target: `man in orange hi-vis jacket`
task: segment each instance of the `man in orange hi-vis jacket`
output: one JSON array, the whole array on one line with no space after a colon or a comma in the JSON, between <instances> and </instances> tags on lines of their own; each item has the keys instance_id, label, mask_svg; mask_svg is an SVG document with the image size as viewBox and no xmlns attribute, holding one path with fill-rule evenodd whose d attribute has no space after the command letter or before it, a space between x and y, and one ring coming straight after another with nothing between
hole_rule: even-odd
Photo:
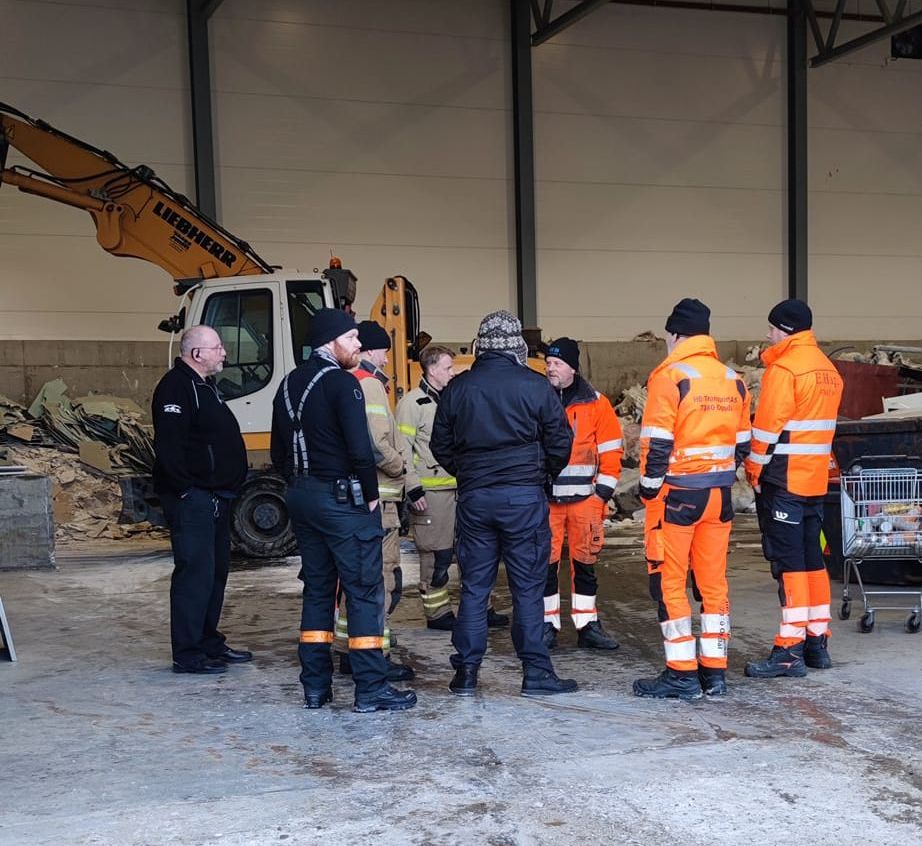
<instances>
[{"instance_id":1,"label":"man in orange hi-vis jacket","mask_svg":"<svg viewBox=\"0 0 922 846\"><path fill-rule=\"evenodd\" d=\"M792 299L779 303L770 311L768 338L771 344L761 355L766 367L752 430L752 451L746 462L747 477L757 492L757 506L765 556L778 583L783 616L771 653L765 661L748 663L745 670L747 677L806 676L806 667L826 669L832 666L826 647L830 616L830 584L821 551L823 500L828 488L828 470L843 382L831 361L820 351L812 330L812 312L803 301Z\"/></svg>"},{"instance_id":2,"label":"man in orange hi-vis jacket","mask_svg":"<svg viewBox=\"0 0 922 846\"><path fill-rule=\"evenodd\" d=\"M739 374L719 361L709 325L710 311L701 301L685 298L677 304L666 323L668 357L650 374L640 440L640 496L646 502L645 539L651 597L657 602L667 667L658 677L635 680L633 692L642 697L696 699L703 695L724 695L727 691L725 675L730 627L728 590L726 576L727 550L733 512L730 494L737 468L750 449L749 394ZM700 636L696 646L687 591L688 570L701 601Z\"/></svg>"},{"instance_id":3,"label":"man in orange hi-vis jacket","mask_svg":"<svg viewBox=\"0 0 922 846\"><path fill-rule=\"evenodd\" d=\"M551 552L544 598L545 609L543 638L549 649L554 647L561 626L559 572L563 543L566 535L571 567L571 616L578 633L578 647L614 651L619 643L605 632L598 617L595 566L604 541L603 520L608 500L613 496L620 475L623 450L622 430L610 401L594 389L579 373L579 346L575 340L563 336L549 344L546 355L547 378L563 403L573 435L573 444L568 464L552 483L550 502Z\"/></svg>"}]
</instances>

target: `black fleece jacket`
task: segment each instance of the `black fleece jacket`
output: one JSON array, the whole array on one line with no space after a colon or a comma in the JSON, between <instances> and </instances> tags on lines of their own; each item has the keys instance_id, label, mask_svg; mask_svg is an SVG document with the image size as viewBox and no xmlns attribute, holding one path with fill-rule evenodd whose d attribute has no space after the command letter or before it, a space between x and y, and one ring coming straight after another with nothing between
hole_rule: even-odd
<instances>
[{"instance_id":1,"label":"black fleece jacket","mask_svg":"<svg viewBox=\"0 0 922 846\"><path fill-rule=\"evenodd\" d=\"M455 377L441 393L430 443L433 455L446 470L457 478L459 491L499 485L544 485L557 476L569 459L572 443L572 433L560 400L545 377L517 363L513 356L500 352L485 352L478 356L470 370Z\"/></svg>"},{"instance_id":2,"label":"black fleece jacket","mask_svg":"<svg viewBox=\"0 0 922 846\"><path fill-rule=\"evenodd\" d=\"M155 432L154 445L156 458L153 473L154 485L157 492L182 496L193 487L233 495L245 481L248 469L246 451L237 420L222 399L212 379L205 379L178 357L172 369L162 377L154 392L152 403L152 416Z\"/></svg>"}]
</instances>

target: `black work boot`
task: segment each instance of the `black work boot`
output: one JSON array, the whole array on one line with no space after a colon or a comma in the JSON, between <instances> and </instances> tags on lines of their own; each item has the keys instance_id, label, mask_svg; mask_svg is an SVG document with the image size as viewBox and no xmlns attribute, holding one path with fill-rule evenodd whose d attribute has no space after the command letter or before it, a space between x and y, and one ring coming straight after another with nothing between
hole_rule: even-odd
<instances>
[{"instance_id":1,"label":"black work boot","mask_svg":"<svg viewBox=\"0 0 922 846\"><path fill-rule=\"evenodd\" d=\"M552 623L547 622L543 623L542 640L545 646L550 650L555 648L557 641L557 630Z\"/></svg>"},{"instance_id":2,"label":"black work boot","mask_svg":"<svg viewBox=\"0 0 922 846\"><path fill-rule=\"evenodd\" d=\"M619 648L619 643L605 632L600 622L596 620L588 623L578 631L578 647L603 650L615 650Z\"/></svg>"},{"instance_id":3,"label":"black work boot","mask_svg":"<svg viewBox=\"0 0 922 846\"><path fill-rule=\"evenodd\" d=\"M304 709L317 709L321 708L327 703L332 701L333 695L332 687L329 687L322 691L309 691L305 690L305 696Z\"/></svg>"},{"instance_id":4,"label":"black work boot","mask_svg":"<svg viewBox=\"0 0 922 846\"><path fill-rule=\"evenodd\" d=\"M753 678L771 678L784 676L793 677L806 677L806 666L804 660L804 644L800 643L788 648L774 646L767 660L760 662L748 662L745 668L745 676Z\"/></svg>"},{"instance_id":5,"label":"black work boot","mask_svg":"<svg viewBox=\"0 0 922 846\"><path fill-rule=\"evenodd\" d=\"M415 672L409 665L397 663L392 660L389 654L385 656L385 661L387 668L387 676L388 681L405 681L415 678Z\"/></svg>"},{"instance_id":6,"label":"black work boot","mask_svg":"<svg viewBox=\"0 0 922 846\"><path fill-rule=\"evenodd\" d=\"M487 617L487 624L489 628L496 628L508 626L510 621L509 616L504 614L497 613L492 606L488 608Z\"/></svg>"},{"instance_id":7,"label":"black work boot","mask_svg":"<svg viewBox=\"0 0 922 846\"><path fill-rule=\"evenodd\" d=\"M475 665L463 665L457 668L453 678L448 687L452 693L459 696L474 696L478 682L478 675L479 667Z\"/></svg>"},{"instance_id":8,"label":"black work boot","mask_svg":"<svg viewBox=\"0 0 922 846\"><path fill-rule=\"evenodd\" d=\"M681 673L667 668L656 677L636 679L633 684L633 691L636 696L651 698L678 698L684 700L697 700L702 698L703 693L697 672Z\"/></svg>"},{"instance_id":9,"label":"black work boot","mask_svg":"<svg viewBox=\"0 0 922 846\"><path fill-rule=\"evenodd\" d=\"M353 711L359 713L369 713L380 710L387 711L398 711L407 710L415 706L418 698L413 690L399 690L386 683L380 690L373 694L361 696L356 696Z\"/></svg>"},{"instance_id":10,"label":"black work boot","mask_svg":"<svg viewBox=\"0 0 922 846\"><path fill-rule=\"evenodd\" d=\"M704 694L708 696L723 696L727 694L728 690L725 674L725 670L721 669L706 667L699 665L698 676L700 685Z\"/></svg>"},{"instance_id":11,"label":"black work boot","mask_svg":"<svg viewBox=\"0 0 922 846\"><path fill-rule=\"evenodd\" d=\"M806 666L814 669L828 669L832 667L832 663L827 648L827 635L811 636L807 635L805 643L803 653L804 662Z\"/></svg>"},{"instance_id":12,"label":"black work boot","mask_svg":"<svg viewBox=\"0 0 922 846\"><path fill-rule=\"evenodd\" d=\"M434 619L427 620L427 628L431 630L444 631L452 631L454 627L456 620L454 612L450 611L446 614Z\"/></svg>"},{"instance_id":13,"label":"black work boot","mask_svg":"<svg viewBox=\"0 0 922 846\"><path fill-rule=\"evenodd\" d=\"M575 692L578 688L578 683L572 679L561 679L552 671L542 671L526 670L523 679L521 690L521 696L541 696Z\"/></svg>"}]
</instances>

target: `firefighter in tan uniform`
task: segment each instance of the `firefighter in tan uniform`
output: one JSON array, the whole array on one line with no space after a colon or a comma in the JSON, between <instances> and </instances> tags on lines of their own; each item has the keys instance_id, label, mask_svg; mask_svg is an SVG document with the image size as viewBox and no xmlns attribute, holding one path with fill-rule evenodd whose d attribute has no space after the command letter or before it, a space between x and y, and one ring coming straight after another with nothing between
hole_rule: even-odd
<instances>
[{"instance_id":1,"label":"firefighter in tan uniform","mask_svg":"<svg viewBox=\"0 0 922 846\"><path fill-rule=\"evenodd\" d=\"M428 629L452 630L455 618L448 591L448 573L454 554L456 479L441 467L431 453L429 442L440 392L454 376L452 351L440 345L430 345L421 352L420 359L423 375L418 387L408 392L398 403L396 415L402 450L407 469L407 485L410 508L410 521L420 561L420 592Z\"/></svg>"},{"instance_id":2,"label":"firefighter in tan uniform","mask_svg":"<svg viewBox=\"0 0 922 846\"><path fill-rule=\"evenodd\" d=\"M360 364L353 374L358 380L364 396L366 414L376 465L382 513L382 527L385 533L382 543L385 593L384 604L385 620L393 613L402 596L402 574L400 566L399 527L398 503L403 499L406 476L406 467L400 448L396 423L388 403L389 380L382 368L387 365L387 354L391 347L391 341L386 331L374 321L362 321L358 326L361 354ZM348 657L348 628L344 605L341 603L337 620L334 647L340 654L340 670L346 674L351 669ZM384 633L384 651L388 667L388 680L410 680L414 675L412 668L392 661L390 651L392 639L390 629L386 625Z\"/></svg>"},{"instance_id":3,"label":"firefighter in tan uniform","mask_svg":"<svg viewBox=\"0 0 922 846\"><path fill-rule=\"evenodd\" d=\"M407 473L406 480L407 497L410 507L410 521L420 560L420 593L428 629L452 631L455 621L448 590L448 572L454 558L457 480L444 470L432 454L429 444L440 393L455 375L453 366L454 352L446 346L431 344L420 353L420 363L423 373L418 387L408 392L397 405L396 416ZM488 609L488 627L507 626L509 617L495 612L492 606Z\"/></svg>"}]
</instances>

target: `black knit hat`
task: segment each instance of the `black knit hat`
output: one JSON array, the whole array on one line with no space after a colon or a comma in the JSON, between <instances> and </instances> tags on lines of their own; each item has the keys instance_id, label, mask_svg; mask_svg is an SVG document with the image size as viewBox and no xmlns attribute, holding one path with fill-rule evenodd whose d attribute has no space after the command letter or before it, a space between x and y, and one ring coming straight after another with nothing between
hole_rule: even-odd
<instances>
[{"instance_id":1,"label":"black knit hat","mask_svg":"<svg viewBox=\"0 0 922 846\"><path fill-rule=\"evenodd\" d=\"M682 336L708 335L710 331L710 309L698 299L690 298L683 298L674 308L666 322L665 328L667 332Z\"/></svg>"},{"instance_id":2,"label":"black knit hat","mask_svg":"<svg viewBox=\"0 0 922 846\"><path fill-rule=\"evenodd\" d=\"M551 342L547 347L546 357L552 357L560 359L570 366L575 371L579 371L579 360L580 354L578 344L575 340L567 337L561 337Z\"/></svg>"},{"instance_id":3,"label":"black knit hat","mask_svg":"<svg viewBox=\"0 0 922 846\"><path fill-rule=\"evenodd\" d=\"M361 344L361 351L380 350L391 350L391 340L387 331L376 322L369 320L365 320L358 324L359 339Z\"/></svg>"},{"instance_id":4,"label":"black knit hat","mask_svg":"<svg viewBox=\"0 0 922 846\"><path fill-rule=\"evenodd\" d=\"M322 308L313 315L308 336L308 343L314 350L334 340L349 331L357 328L353 317L342 310L330 308Z\"/></svg>"},{"instance_id":5,"label":"black knit hat","mask_svg":"<svg viewBox=\"0 0 922 846\"><path fill-rule=\"evenodd\" d=\"M768 321L771 325L787 333L792 334L810 329L813 321L812 311L806 303L798 299L789 299L779 303L769 312Z\"/></svg>"}]
</instances>

